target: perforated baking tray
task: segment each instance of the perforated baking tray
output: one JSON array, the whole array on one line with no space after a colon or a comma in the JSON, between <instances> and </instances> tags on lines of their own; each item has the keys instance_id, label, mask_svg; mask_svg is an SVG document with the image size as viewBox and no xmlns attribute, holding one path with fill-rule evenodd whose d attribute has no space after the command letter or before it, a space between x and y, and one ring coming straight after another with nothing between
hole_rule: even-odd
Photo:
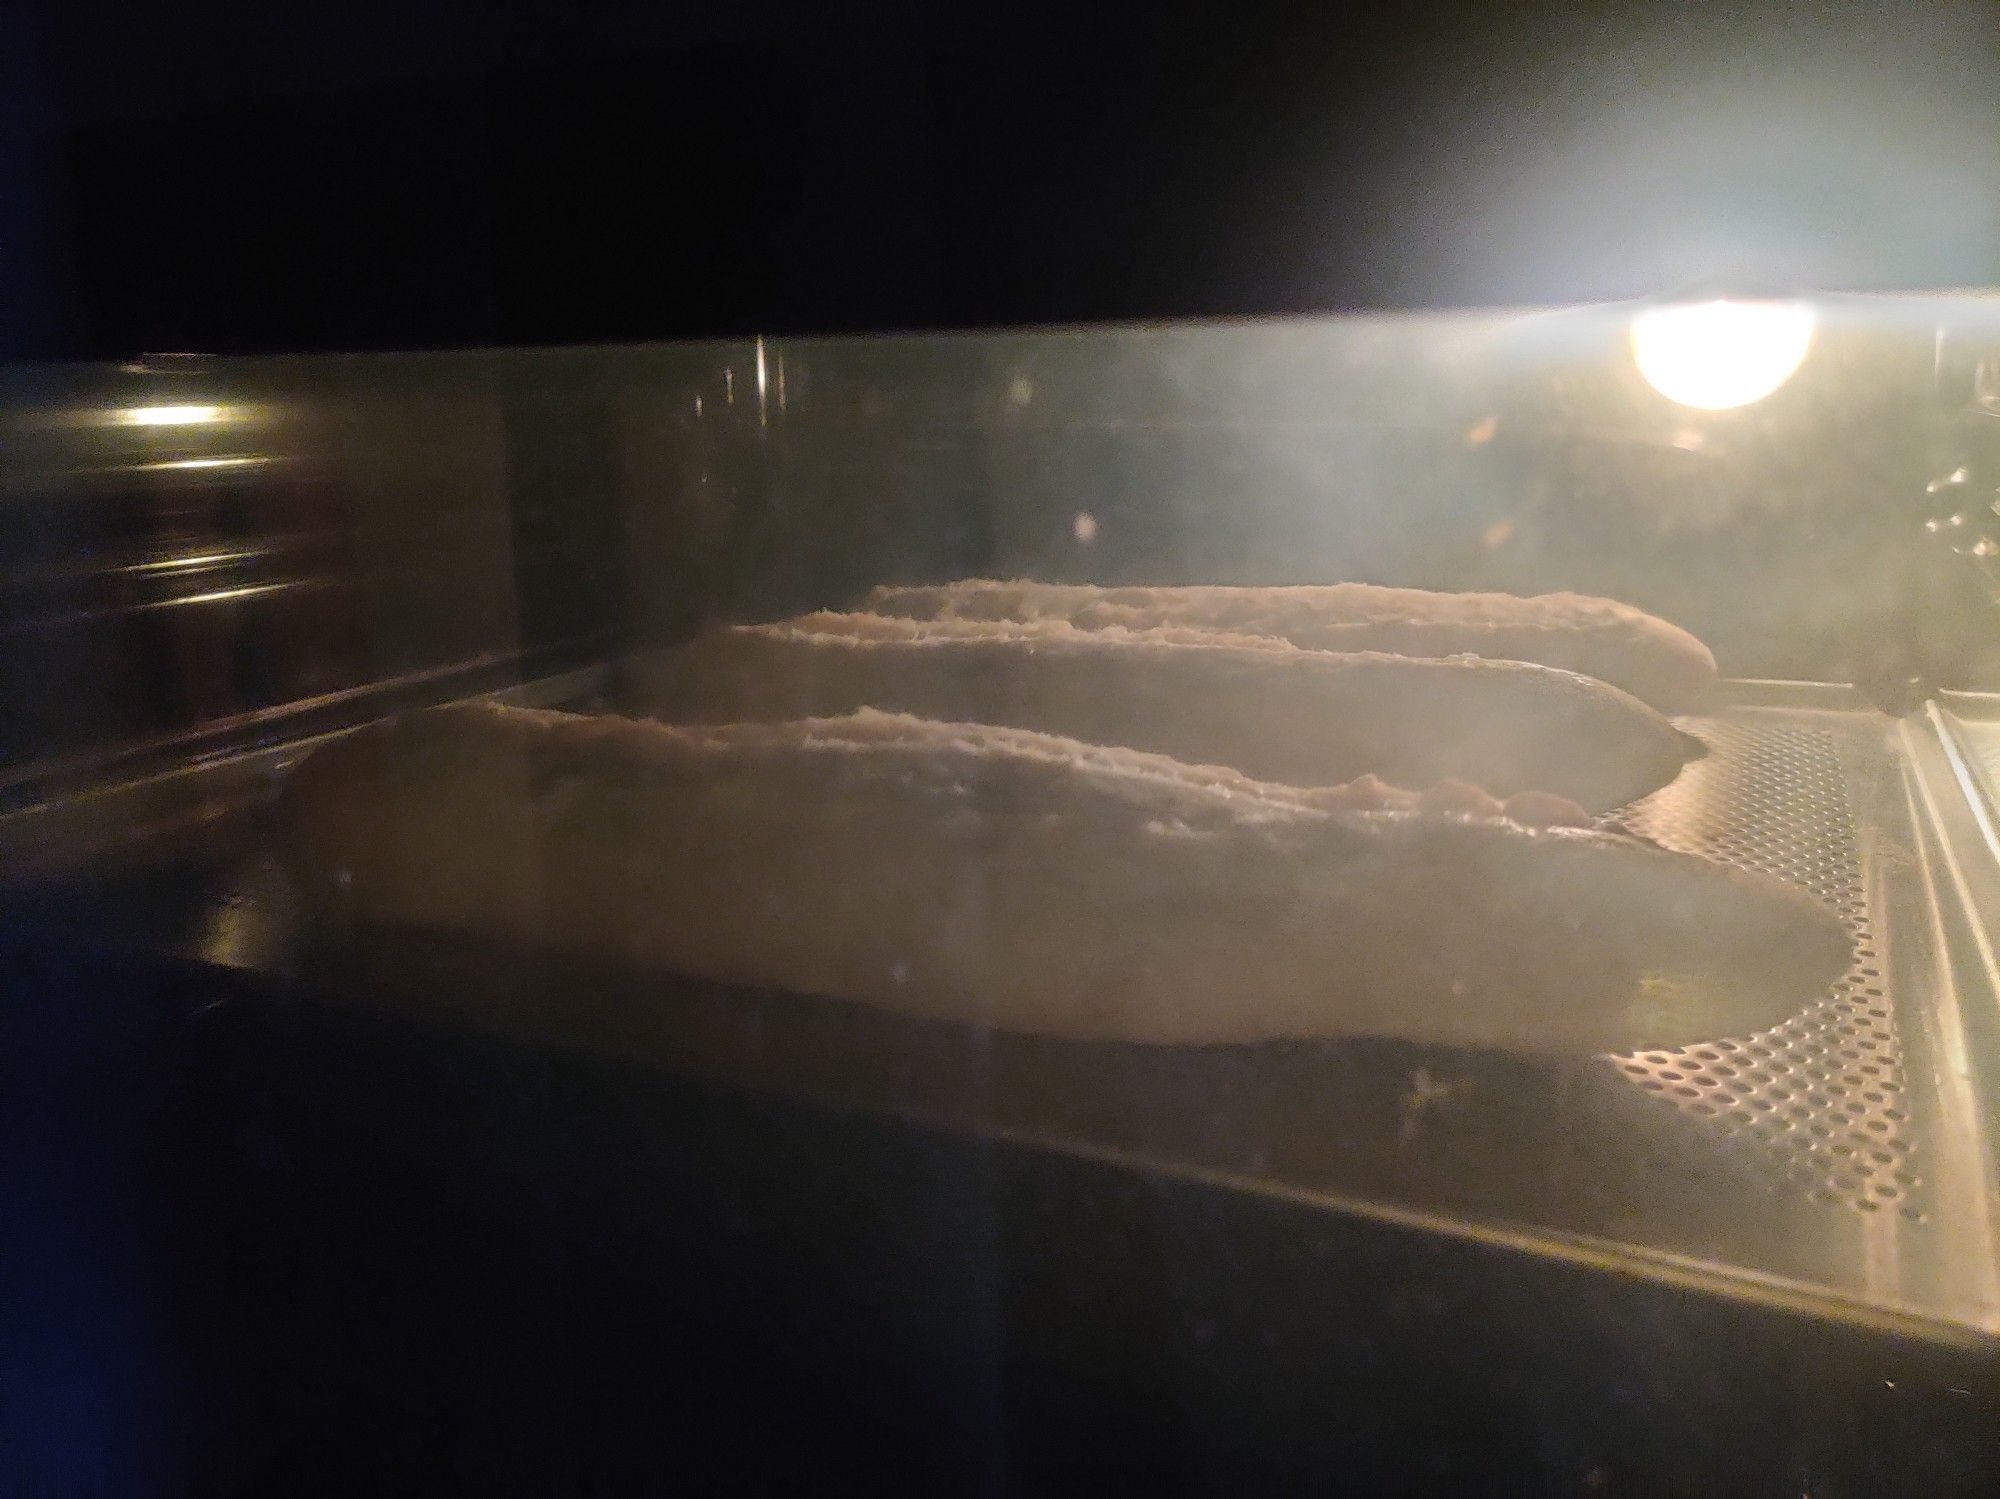
<instances>
[{"instance_id":1,"label":"perforated baking tray","mask_svg":"<svg viewBox=\"0 0 2000 1499\"><path fill-rule=\"evenodd\" d=\"M1995 799L1983 803L1953 728L1966 718L1965 702L1899 721L1875 711L1847 688L1736 682L1715 714L1682 720L1712 751L1668 787L1610 819L1672 848L1773 873L1806 887L1839 913L1855 940L1851 969L1830 991L1772 1030L1684 1048L1559 1062L1375 1042L1247 1048L1227 1054L1126 1054L1084 1075L1075 1061L1022 1063L1019 1088L1006 1061L992 1066L983 1103L991 1125L1069 1148L1104 1149L1166 1167L1219 1173L1246 1186L1323 1195L1355 1210L1416 1217L1444 1231L1497 1234L1546 1252L1610 1258L1636 1269L1815 1303L1823 1310L1886 1311L1988 1332L2000 1329L2000 1258L1993 1137L2000 984L1992 943L2000 918L2000 699L1982 701L1981 749Z\"/></svg>"},{"instance_id":2,"label":"perforated baking tray","mask_svg":"<svg viewBox=\"0 0 2000 1499\"><path fill-rule=\"evenodd\" d=\"M1939 709L1902 722L1868 710L1840 690L1737 685L1738 705L1712 718L1683 720L1712 750L1671 786L1627 810L1620 822L1671 847L1778 875L1806 887L1840 914L1855 941L1851 968L1832 990L1780 1025L1758 1034L1606 1059L1605 1064L1740 1170L1744 1224L1766 1219L1768 1230L1736 1255L1744 1268L1822 1282L1871 1302L1909 1307L1992 1327L1996 1317L1995 1195L1988 1118L1992 1098L1975 1034L1997 995L1988 926L2000 912L1967 883L1993 873L1996 846L1960 769Z\"/></svg>"},{"instance_id":3,"label":"perforated baking tray","mask_svg":"<svg viewBox=\"0 0 2000 1499\"><path fill-rule=\"evenodd\" d=\"M1712 752L1616 821L1669 846L1771 872L1804 885L1840 913L1855 938L1853 967L1833 989L1769 1032L1617 1057L1532 1058L1377 1041L1173 1049L1059 1043L910 1021L835 1002L642 975L427 933L355 933L330 952L299 940L281 859L252 846L192 877L185 867L133 893L153 941L205 960L272 972L337 1002L438 1012L656 1069L1288 1197L1737 1294L1774 1298L1821 1313L1893 1317L1961 1335L2000 1333L2000 1232L1996 1232L1991 1059L2000 1053L2000 983L1992 943L2000 924L2000 848L1989 791L2000 791L2000 710L1980 718L1961 704L1894 721L1837 687L1736 683L1714 715L1682 721ZM1992 750L1989 782L1974 767L1982 743Z\"/></svg>"}]
</instances>

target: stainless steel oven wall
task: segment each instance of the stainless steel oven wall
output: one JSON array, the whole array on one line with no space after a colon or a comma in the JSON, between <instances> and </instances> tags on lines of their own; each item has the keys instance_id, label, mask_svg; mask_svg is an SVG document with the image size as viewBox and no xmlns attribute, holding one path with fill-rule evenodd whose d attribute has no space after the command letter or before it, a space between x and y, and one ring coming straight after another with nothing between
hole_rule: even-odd
<instances>
[{"instance_id":1,"label":"stainless steel oven wall","mask_svg":"<svg viewBox=\"0 0 2000 1499\"><path fill-rule=\"evenodd\" d=\"M623 543L616 504L620 390L669 387L672 378L595 357L582 368L555 353L236 361L164 357L127 366L15 370L0 377L0 788L16 807L162 763L514 678L602 651L624 625Z\"/></svg>"},{"instance_id":2,"label":"stainless steel oven wall","mask_svg":"<svg viewBox=\"0 0 2000 1499\"><path fill-rule=\"evenodd\" d=\"M676 639L711 619L767 618L849 603L884 580L961 576L994 566L997 501L988 471L988 421L998 343L987 336L769 341L707 346L707 361L681 381L629 387L617 427L631 617L638 639L650 643Z\"/></svg>"},{"instance_id":3,"label":"stainless steel oven wall","mask_svg":"<svg viewBox=\"0 0 2000 1499\"><path fill-rule=\"evenodd\" d=\"M2000 295L1956 299L1951 317L1938 322L1934 348L1934 416L1926 486L1925 529L1936 566L1960 578L1973 578L1988 600L2000 600Z\"/></svg>"}]
</instances>

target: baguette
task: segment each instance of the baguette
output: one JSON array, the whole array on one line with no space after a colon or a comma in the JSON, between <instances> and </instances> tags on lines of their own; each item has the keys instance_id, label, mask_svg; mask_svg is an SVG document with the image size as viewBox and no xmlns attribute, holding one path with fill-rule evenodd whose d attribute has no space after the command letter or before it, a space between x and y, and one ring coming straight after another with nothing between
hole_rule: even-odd
<instances>
[{"instance_id":1,"label":"baguette","mask_svg":"<svg viewBox=\"0 0 2000 1499\"><path fill-rule=\"evenodd\" d=\"M1465 654L1538 663L1597 677L1668 713L1698 708L1717 677L1713 655L1692 634L1634 607L1604 598L1565 593L1523 597L1493 593L1442 593L1352 583L1308 586L1105 587L1009 581L968 580L937 586L875 588L860 607L870 612L920 619L1063 620L1085 627L1185 625L1278 637L1303 647L1333 651L1381 651L1419 657Z\"/></svg>"},{"instance_id":2,"label":"baguette","mask_svg":"<svg viewBox=\"0 0 2000 1499\"><path fill-rule=\"evenodd\" d=\"M1839 977L1848 945L1834 916L1789 884L1576 825L1579 811L1543 794L1502 804L1467 786L1410 795L1369 781L1323 791L1269 786L1230 771L1021 731L873 713L784 724L688 727L472 703L371 727L314 751L286 789L310 906L323 917L467 933L703 978L866 1002L908 1016L1079 1040L1188 1045L1367 1035L1541 1051L1631 1050L1756 1031L1788 1015Z\"/></svg>"},{"instance_id":3,"label":"baguette","mask_svg":"<svg viewBox=\"0 0 2000 1499\"><path fill-rule=\"evenodd\" d=\"M765 721L838 715L869 706L939 720L984 722L1162 753L1190 763L1227 765L1261 780L1327 786L1370 772L1405 786L1464 779L1500 796L1543 789L1603 812L1664 786L1702 748L1658 713L1622 691L1578 674L1531 664L1464 657L1422 660L1376 653L1340 654L1299 649L1282 640L1193 630L1082 630L1061 621L927 623L869 615L816 614L786 623L718 629L677 650L638 658L630 666L634 705L675 721Z\"/></svg>"}]
</instances>

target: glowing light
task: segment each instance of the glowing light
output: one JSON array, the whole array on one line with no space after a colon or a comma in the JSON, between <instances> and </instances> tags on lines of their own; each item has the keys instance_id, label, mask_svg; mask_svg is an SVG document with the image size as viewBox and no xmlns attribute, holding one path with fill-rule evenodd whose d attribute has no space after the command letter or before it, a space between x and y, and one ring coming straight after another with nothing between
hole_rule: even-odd
<instances>
[{"instance_id":1,"label":"glowing light","mask_svg":"<svg viewBox=\"0 0 2000 1499\"><path fill-rule=\"evenodd\" d=\"M1679 404L1707 411L1745 406L1772 394L1797 371L1809 350L1815 319L1811 309L1797 303L1719 301L1658 307L1643 312L1632 322L1631 337L1633 356L1640 373L1658 393Z\"/></svg>"},{"instance_id":2,"label":"glowing light","mask_svg":"<svg viewBox=\"0 0 2000 1499\"><path fill-rule=\"evenodd\" d=\"M146 471L190 471L251 468L265 465L269 460L262 456L241 455L233 456L163 461L140 464L139 469Z\"/></svg>"},{"instance_id":3,"label":"glowing light","mask_svg":"<svg viewBox=\"0 0 2000 1499\"><path fill-rule=\"evenodd\" d=\"M265 584L245 585L207 591L159 601L152 607L173 607L210 604L266 595L290 590L302 585L298 580Z\"/></svg>"},{"instance_id":4,"label":"glowing light","mask_svg":"<svg viewBox=\"0 0 2000 1499\"><path fill-rule=\"evenodd\" d=\"M238 550L183 554L175 557L131 565L126 571L137 573L176 572L209 568L227 563L248 560L258 554L250 550Z\"/></svg>"},{"instance_id":5,"label":"glowing light","mask_svg":"<svg viewBox=\"0 0 2000 1499\"><path fill-rule=\"evenodd\" d=\"M167 405L124 408L116 413L116 419L123 424L143 426L175 426L208 424L222 421L226 413L221 405Z\"/></svg>"}]
</instances>

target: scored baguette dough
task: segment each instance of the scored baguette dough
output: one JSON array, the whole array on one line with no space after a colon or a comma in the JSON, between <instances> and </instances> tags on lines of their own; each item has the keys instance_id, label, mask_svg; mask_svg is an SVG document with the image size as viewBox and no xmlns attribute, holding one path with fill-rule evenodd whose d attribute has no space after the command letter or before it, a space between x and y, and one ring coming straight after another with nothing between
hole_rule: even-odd
<instances>
[{"instance_id":1,"label":"scored baguette dough","mask_svg":"<svg viewBox=\"0 0 2000 1499\"><path fill-rule=\"evenodd\" d=\"M1803 893L1782 882L1581 827L1530 828L1472 788L1446 787L1419 797L1371 783L1319 791L1269 786L1230 771L1021 731L872 714L780 724L689 727L472 704L367 728L312 753L287 792L308 896L325 915L474 934L723 981L857 1000L912 1016L1083 1040L1185 1045L1364 1035L1538 1050L1627 1050L1751 1032L1777 1022L1834 981L1848 958L1839 922Z\"/></svg>"},{"instance_id":2,"label":"scored baguette dough","mask_svg":"<svg viewBox=\"0 0 2000 1499\"><path fill-rule=\"evenodd\" d=\"M781 623L718 628L677 649L638 657L628 665L631 706L671 721L762 721L840 715L868 706L940 720L985 722L1163 753L1186 762L1228 765L1260 779L1298 785L1333 785L1370 772L1407 786L1463 779L1501 796L1532 789L1550 791L1598 812L1622 805L1667 784L1700 745L1638 699L1592 678L1542 665L1468 657L1433 659L1299 649L1283 640L1186 628L1082 630L1065 622L917 621L873 615L820 613Z\"/></svg>"},{"instance_id":3,"label":"scored baguette dough","mask_svg":"<svg viewBox=\"0 0 2000 1499\"><path fill-rule=\"evenodd\" d=\"M1717 677L1709 649L1687 631L1625 603L1568 592L1525 597L1494 593L1445 593L1353 583L1262 587L1211 585L1170 587L1068 585L996 580L964 580L944 585L877 587L860 604L865 611L919 619L1064 620L1086 628L1192 626L1283 638L1303 647L1333 651L1378 651L1421 657L1467 654L1560 667L1612 683L1666 713L1699 707Z\"/></svg>"}]
</instances>

